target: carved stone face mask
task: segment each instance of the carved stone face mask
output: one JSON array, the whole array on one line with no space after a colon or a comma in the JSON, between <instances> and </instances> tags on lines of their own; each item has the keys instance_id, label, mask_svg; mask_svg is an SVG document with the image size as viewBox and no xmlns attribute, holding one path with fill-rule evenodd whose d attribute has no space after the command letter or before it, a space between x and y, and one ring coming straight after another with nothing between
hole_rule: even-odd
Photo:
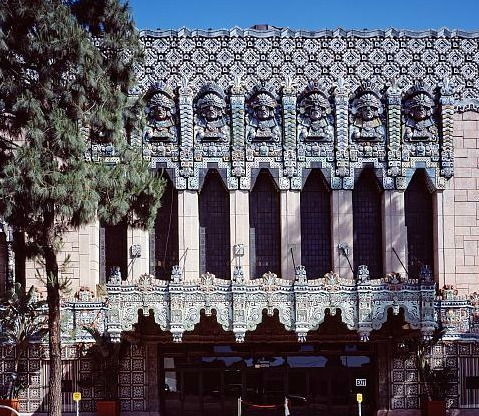
<instances>
[{"instance_id":1,"label":"carved stone face mask","mask_svg":"<svg viewBox=\"0 0 479 416\"><path fill-rule=\"evenodd\" d=\"M306 110L308 114L311 121L317 121L324 117L326 114L326 109L318 102L313 102Z\"/></svg>"},{"instance_id":2,"label":"carved stone face mask","mask_svg":"<svg viewBox=\"0 0 479 416\"><path fill-rule=\"evenodd\" d=\"M365 121L370 121L378 117L379 115L378 109L376 106L372 105L365 105L359 108L358 109L358 113L361 118Z\"/></svg>"},{"instance_id":3,"label":"carved stone face mask","mask_svg":"<svg viewBox=\"0 0 479 416\"><path fill-rule=\"evenodd\" d=\"M412 118L416 121L422 121L430 117L432 113L432 109L434 104L430 97L424 93L420 93L415 96L411 98L407 104L407 107L409 107L409 113Z\"/></svg>"},{"instance_id":4,"label":"carved stone face mask","mask_svg":"<svg viewBox=\"0 0 479 416\"><path fill-rule=\"evenodd\" d=\"M272 109L269 107L265 105L261 105L256 107L255 108L257 118L261 121L267 120L271 118L272 118Z\"/></svg>"},{"instance_id":5,"label":"carved stone face mask","mask_svg":"<svg viewBox=\"0 0 479 416\"><path fill-rule=\"evenodd\" d=\"M411 108L411 112L410 113L413 118L417 121L421 121L426 119L431 115L431 111L430 107L420 104Z\"/></svg>"},{"instance_id":6,"label":"carved stone face mask","mask_svg":"<svg viewBox=\"0 0 479 416\"><path fill-rule=\"evenodd\" d=\"M201 113L205 119L209 122L214 121L220 118L221 116L221 112L222 112L220 108L213 105L208 105L203 107Z\"/></svg>"},{"instance_id":7,"label":"carved stone face mask","mask_svg":"<svg viewBox=\"0 0 479 416\"><path fill-rule=\"evenodd\" d=\"M169 118L170 114L169 108L162 106L155 106L152 110L152 118L158 121L161 121L165 120Z\"/></svg>"}]
</instances>

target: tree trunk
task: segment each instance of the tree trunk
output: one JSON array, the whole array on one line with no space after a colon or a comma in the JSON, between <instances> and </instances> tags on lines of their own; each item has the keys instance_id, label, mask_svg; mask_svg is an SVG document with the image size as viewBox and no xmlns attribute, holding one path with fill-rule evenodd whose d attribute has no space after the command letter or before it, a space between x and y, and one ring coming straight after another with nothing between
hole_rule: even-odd
<instances>
[{"instance_id":1,"label":"tree trunk","mask_svg":"<svg viewBox=\"0 0 479 416\"><path fill-rule=\"evenodd\" d=\"M50 367L49 380L49 392L48 396L49 402L49 416L62 416L62 399L61 388L62 372L61 349L60 314L60 291L58 275L58 266L56 253L52 245L50 244L44 248L45 267L47 276L47 291L49 338Z\"/></svg>"}]
</instances>

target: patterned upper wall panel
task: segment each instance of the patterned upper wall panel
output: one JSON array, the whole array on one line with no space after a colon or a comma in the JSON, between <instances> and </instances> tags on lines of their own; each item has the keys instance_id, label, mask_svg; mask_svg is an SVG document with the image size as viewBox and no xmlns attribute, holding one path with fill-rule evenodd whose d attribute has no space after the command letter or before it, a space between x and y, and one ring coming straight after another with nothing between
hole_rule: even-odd
<instances>
[{"instance_id":1,"label":"patterned upper wall panel","mask_svg":"<svg viewBox=\"0 0 479 416\"><path fill-rule=\"evenodd\" d=\"M133 93L146 96L147 128L141 139L144 154L154 168L167 169L178 189L199 189L204 172L210 168L218 169L230 189L250 189L257 171L266 167L270 169L280 189L301 189L310 169L321 169L332 189L353 189L355 178L364 167L373 167L384 189L405 189L416 168L426 169L433 188L443 189L454 171L453 110L479 109L479 34L448 30L415 32L411 31L326 31L310 32L271 28L264 30L235 28L230 30L213 30L145 31L140 34L145 47L145 61L137 68L138 84Z\"/></svg>"},{"instance_id":2,"label":"patterned upper wall panel","mask_svg":"<svg viewBox=\"0 0 479 416\"><path fill-rule=\"evenodd\" d=\"M240 78L246 90L262 84L277 88L284 84L287 78L292 78L298 91L311 81L321 81L327 87L333 87L340 78L344 79L348 90L354 91L365 81L369 81L379 89L390 84L393 78L401 90L407 90L418 80L435 87L447 78L452 83L456 100L479 97L479 33L442 29L438 31L358 30L346 31L342 30L298 31L287 29L272 29L262 30L234 28L230 30L165 30L140 32L145 48L145 65L138 69L138 87L136 93L145 92L154 82L166 81L173 87L179 86L185 77L194 93L198 92L205 82L214 81L226 90Z\"/></svg>"}]
</instances>

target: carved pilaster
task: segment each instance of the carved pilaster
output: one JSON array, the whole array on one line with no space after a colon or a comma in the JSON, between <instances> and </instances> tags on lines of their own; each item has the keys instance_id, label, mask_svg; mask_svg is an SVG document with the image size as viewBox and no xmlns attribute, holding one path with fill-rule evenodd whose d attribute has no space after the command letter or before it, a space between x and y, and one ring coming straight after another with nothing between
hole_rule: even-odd
<instances>
[{"instance_id":1,"label":"carved pilaster","mask_svg":"<svg viewBox=\"0 0 479 416\"><path fill-rule=\"evenodd\" d=\"M359 284L357 292L358 292L358 333L360 337L361 341L369 341L369 336L372 330L372 295L371 288L367 285L363 285Z\"/></svg>"},{"instance_id":2,"label":"carved pilaster","mask_svg":"<svg viewBox=\"0 0 479 416\"><path fill-rule=\"evenodd\" d=\"M185 298L183 283L183 276L182 271L179 266L174 266L172 272L171 281L168 290L169 290L170 304L170 331L172 334L174 342L181 342L183 334L185 330L184 325L184 296Z\"/></svg>"},{"instance_id":3,"label":"carved pilaster","mask_svg":"<svg viewBox=\"0 0 479 416\"><path fill-rule=\"evenodd\" d=\"M420 306L421 325L420 329L423 337L427 338L431 336L436 326L435 317L434 307L435 295L435 283L432 281L426 281L422 280L420 290Z\"/></svg>"},{"instance_id":4,"label":"carved pilaster","mask_svg":"<svg viewBox=\"0 0 479 416\"><path fill-rule=\"evenodd\" d=\"M189 88L187 79L183 79L182 84L179 89L179 94L178 98L179 102L180 124L180 177L177 178L177 189L186 189L187 185L190 189L195 189L194 182L193 177L194 173L193 162L193 97L192 90ZM191 188L189 185L193 185Z\"/></svg>"},{"instance_id":5,"label":"carved pilaster","mask_svg":"<svg viewBox=\"0 0 479 416\"><path fill-rule=\"evenodd\" d=\"M108 308L106 312L106 332L108 332L112 341L115 342L120 342L122 329L121 315L120 311L122 294L121 293L121 279L111 278L110 282L107 286L109 303Z\"/></svg>"},{"instance_id":6,"label":"carved pilaster","mask_svg":"<svg viewBox=\"0 0 479 416\"><path fill-rule=\"evenodd\" d=\"M388 130L387 153L387 175L395 178L401 174L401 93L397 85L393 83L387 90L387 120Z\"/></svg>"},{"instance_id":7,"label":"carved pilaster","mask_svg":"<svg viewBox=\"0 0 479 416\"><path fill-rule=\"evenodd\" d=\"M308 283L305 268L302 266L298 266L295 271L294 295L295 301L295 330L299 342L305 342L311 324L308 312L310 309L310 305L308 293Z\"/></svg>"},{"instance_id":8,"label":"carved pilaster","mask_svg":"<svg viewBox=\"0 0 479 416\"><path fill-rule=\"evenodd\" d=\"M13 232L10 226L3 222L3 227L6 237L7 253L7 269L6 284L7 288L13 287L16 279L15 274L15 253L13 249L13 243L14 245L13 236Z\"/></svg>"},{"instance_id":9,"label":"carved pilaster","mask_svg":"<svg viewBox=\"0 0 479 416\"><path fill-rule=\"evenodd\" d=\"M232 126L232 155L231 159L232 167L232 176L236 178L236 181L239 181L239 187L243 189L241 185L244 187L245 183L244 178L246 173L245 166L245 101L243 89L239 80L236 80L235 85L232 87L230 100L231 104Z\"/></svg>"},{"instance_id":10,"label":"carved pilaster","mask_svg":"<svg viewBox=\"0 0 479 416\"><path fill-rule=\"evenodd\" d=\"M441 95L440 99L441 111L442 138L440 150L441 170L440 175L448 179L453 176L454 170L454 155L453 132L454 101L453 90L449 81L447 79L441 87Z\"/></svg>"},{"instance_id":11,"label":"carved pilaster","mask_svg":"<svg viewBox=\"0 0 479 416\"><path fill-rule=\"evenodd\" d=\"M244 342L246 332L247 328L247 315L246 317L247 309L246 304L247 298L246 289L244 279L235 277L232 283L231 289L232 291L232 305L233 315L232 313L233 321L233 331L236 341L240 343ZM237 273L238 276L242 276L241 266L238 266Z\"/></svg>"},{"instance_id":12,"label":"carved pilaster","mask_svg":"<svg viewBox=\"0 0 479 416\"><path fill-rule=\"evenodd\" d=\"M290 86L286 86L283 91L282 103L283 105L284 139L283 176L291 179L298 175L297 165L296 142L296 98L291 87Z\"/></svg>"},{"instance_id":13,"label":"carved pilaster","mask_svg":"<svg viewBox=\"0 0 479 416\"><path fill-rule=\"evenodd\" d=\"M351 189L353 184L350 175L349 148L348 129L348 117L349 107L348 92L344 84L344 81L340 79L334 92L336 119L336 141L335 145L336 157L336 166L335 177L332 178L332 185L333 189Z\"/></svg>"},{"instance_id":14,"label":"carved pilaster","mask_svg":"<svg viewBox=\"0 0 479 416\"><path fill-rule=\"evenodd\" d=\"M285 88L282 100L283 106L284 128L284 145L285 149L296 149L296 97L291 90Z\"/></svg>"}]
</instances>

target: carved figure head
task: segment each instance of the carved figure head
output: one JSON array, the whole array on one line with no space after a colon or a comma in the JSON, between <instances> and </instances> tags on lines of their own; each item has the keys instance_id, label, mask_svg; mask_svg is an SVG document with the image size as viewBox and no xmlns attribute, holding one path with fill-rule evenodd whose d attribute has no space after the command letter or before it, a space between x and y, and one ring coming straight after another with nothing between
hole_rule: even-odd
<instances>
[{"instance_id":1,"label":"carved figure head","mask_svg":"<svg viewBox=\"0 0 479 416\"><path fill-rule=\"evenodd\" d=\"M329 102L326 97L321 94L317 93L311 93L302 100L300 105L304 108L305 114L309 117L311 121L317 121L325 117L331 113L331 107Z\"/></svg>"},{"instance_id":2,"label":"carved figure head","mask_svg":"<svg viewBox=\"0 0 479 416\"><path fill-rule=\"evenodd\" d=\"M259 92L254 98L251 103L251 107L252 107L258 120L262 121L274 118L274 111L277 104L276 100L270 95L264 92Z\"/></svg>"},{"instance_id":3,"label":"carved figure head","mask_svg":"<svg viewBox=\"0 0 479 416\"><path fill-rule=\"evenodd\" d=\"M168 119L171 117L174 106L174 101L166 94L162 92L157 92L150 98L148 104L147 111L149 118L155 121L163 121Z\"/></svg>"},{"instance_id":4,"label":"carved figure head","mask_svg":"<svg viewBox=\"0 0 479 416\"><path fill-rule=\"evenodd\" d=\"M358 97L353 101L352 108L352 114L364 121L370 121L378 118L383 111L383 107L381 102L379 98L374 93L370 92L366 92Z\"/></svg>"},{"instance_id":5,"label":"carved figure head","mask_svg":"<svg viewBox=\"0 0 479 416\"><path fill-rule=\"evenodd\" d=\"M208 92L199 99L197 103L198 110L200 114L207 122L211 122L219 119L225 114L226 104L224 98L213 92Z\"/></svg>"},{"instance_id":6,"label":"carved figure head","mask_svg":"<svg viewBox=\"0 0 479 416\"><path fill-rule=\"evenodd\" d=\"M408 98L405 103L405 108L407 113L410 117L416 121L420 121L428 119L432 116L434 106L434 102L430 95L423 91L421 91Z\"/></svg>"}]
</instances>

